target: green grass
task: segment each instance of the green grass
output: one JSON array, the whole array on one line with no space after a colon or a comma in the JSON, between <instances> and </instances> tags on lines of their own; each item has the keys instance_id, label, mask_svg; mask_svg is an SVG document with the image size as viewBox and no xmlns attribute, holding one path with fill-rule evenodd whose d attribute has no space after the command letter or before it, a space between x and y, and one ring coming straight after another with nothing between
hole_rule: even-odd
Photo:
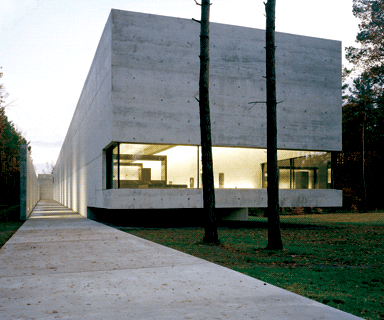
<instances>
[{"instance_id":1,"label":"green grass","mask_svg":"<svg viewBox=\"0 0 384 320\"><path fill-rule=\"evenodd\" d=\"M19 229L23 222L19 221L18 222L19 214L19 205L9 206L1 205L0 208L0 248L10 239L15 232Z\"/></svg>"},{"instance_id":2,"label":"green grass","mask_svg":"<svg viewBox=\"0 0 384 320\"><path fill-rule=\"evenodd\" d=\"M298 215L281 215L279 221L289 223L312 224L328 225L337 224L337 225L344 224L361 225L374 226L372 225L380 226L384 226L384 212L376 212L372 213L344 213L322 214ZM261 221L259 222L267 221L267 218L263 217L250 216L249 219L251 221Z\"/></svg>"},{"instance_id":3,"label":"green grass","mask_svg":"<svg viewBox=\"0 0 384 320\"><path fill-rule=\"evenodd\" d=\"M384 233L383 214L328 214L305 216L283 216L281 220L288 223L287 228L281 229L285 249L281 251L272 251L264 249L267 244L267 230L262 228L242 229L219 228L220 245L206 245L201 242L204 231L198 228L146 229L120 228L130 233L227 267L296 293L367 319L384 319L384 247ZM298 228L288 228L290 223L304 223ZM367 215L373 219L367 219Z\"/></svg>"},{"instance_id":4,"label":"green grass","mask_svg":"<svg viewBox=\"0 0 384 320\"><path fill-rule=\"evenodd\" d=\"M8 241L17 230L21 227L22 223L23 222L0 222L0 248Z\"/></svg>"}]
</instances>

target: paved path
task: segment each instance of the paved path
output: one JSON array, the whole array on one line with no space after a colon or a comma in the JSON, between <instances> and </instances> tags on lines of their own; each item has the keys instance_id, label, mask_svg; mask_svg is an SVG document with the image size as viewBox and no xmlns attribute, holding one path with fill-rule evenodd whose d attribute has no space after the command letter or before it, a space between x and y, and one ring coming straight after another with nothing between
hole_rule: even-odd
<instances>
[{"instance_id":1,"label":"paved path","mask_svg":"<svg viewBox=\"0 0 384 320\"><path fill-rule=\"evenodd\" d=\"M206 261L128 234L96 222L86 219L57 203L40 201L30 217L0 251L0 319L185 319L338 319L361 319L356 317L228 269Z\"/></svg>"}]
</instances>

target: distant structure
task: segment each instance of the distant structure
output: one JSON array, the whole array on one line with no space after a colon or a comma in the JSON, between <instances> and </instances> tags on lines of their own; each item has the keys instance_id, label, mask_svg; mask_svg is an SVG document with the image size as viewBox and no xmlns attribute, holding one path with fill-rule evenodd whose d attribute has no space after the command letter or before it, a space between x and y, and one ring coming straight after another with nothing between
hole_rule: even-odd
<instances>
[{"instance_id":1,"label":"distant structure","mask_svg":"<svg viewBox=\"0 0 384 320\"><path fill-rule=\"evenodd\" d=\"M201 157L198 98L199 62L199 24L190 20L113 9L110 13L54 171L54 199L89 218L97 208L112 209L147 209L202 208L202 196ZM341 88L341 42L276 32L277 55L276 60L278 105L278 147L280 202L282 207L314 207L341 206L342 191L332 189L332 152L342 150ZM265 101L265 30L211 23L210 95L216 207L234 212L228 218L246 220L248 207L267 207L266 179L268 169L266 163L266 106L262 102L254 105L249 102Z\"/></svg>"},{"instance_id":2,"label":"distant structure","mask_svg":"<svg viewBox=\"0 0 384 320\"><path fill-rule=\"evenodd\" d=\"M38 178L39 192L40 200L53 200L53 175L51 174L38 174Z\"/></svg>"},{"instance_id":3,"label":"distant structure","mask_svg":"<svg viewBox=\"0 0 384 320\"><path fill-rule=\"evenodd\" d=\"M26 221L40 198L39 185L32 159L30 150L27 144L20 146L20 181L19 179L20 187L20 220Z\"/></svg>"}]
</instances>

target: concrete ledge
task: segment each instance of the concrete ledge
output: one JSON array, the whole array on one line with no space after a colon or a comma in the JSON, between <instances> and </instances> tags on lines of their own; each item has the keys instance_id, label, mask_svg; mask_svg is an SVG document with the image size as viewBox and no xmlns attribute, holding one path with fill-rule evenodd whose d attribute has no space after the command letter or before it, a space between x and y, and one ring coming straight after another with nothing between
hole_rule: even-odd
<instances>
[{"instance_id":1,"label":"concrete ledge","mask_svg":"<svg viewBox=\"0 0 384 320\"><path fill-rule=\"evenodd\" d=\"M203 198L202 189L109 189L102 191L103 204L95 205L87 205L108 209L165 209L188 208L203 208ZM296 189L290 190L280 189L279 194L281 207L335 207L342 206L342 191L331 189ZM267 207L267 189L215 189L216 205L217 208L236 208L259 207Z\"/></svg>"},{"instance_id":2,"label":"concrete ledge","mask_svg":"<svg viewBox=\"0 0 384 320\"><path fill-rule=\"evenodd\" d=\"M342 207L342 190L328 189L311 189L313 190L305 189L298 189L294 190L279 190L279 201L281 207Z\"/></svg>"}]
</instances>

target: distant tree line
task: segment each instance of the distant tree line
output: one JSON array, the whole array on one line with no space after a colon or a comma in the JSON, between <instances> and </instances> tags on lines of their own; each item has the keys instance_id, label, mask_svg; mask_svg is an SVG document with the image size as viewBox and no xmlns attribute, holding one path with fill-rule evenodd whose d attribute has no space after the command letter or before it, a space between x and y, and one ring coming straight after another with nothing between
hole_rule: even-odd
<instances>
[{"instance_id":1,"label":"distant tree line","mask_svg":"<svg viewBox=\"0 0 384 320\"><path fill-rule=\"evenodd\" d=\"M353 14L360 19L359 30L355 41L360 44L360 48L350 47L346 48L346 57L353 66L350 70L344 68L344 80L357 73L351 85L344 85L343 124L343 152L337 156L335 172L335 187L343 189L344 199L344 208L362 211L384 208L384 202L382 198L382 190L384 183L384 168L383 164L384 154L384 47L384 2L380 0L353 0Z\"/></svg>"},{"instance_id":2,"label":"distant tree line","mask_svg":"<svg viewBox=\"0 0 384 320\"><path fill-rule=\"evenodd\" d=\"M13 122L8 120L8 118L5 113L7 105L5 101L8 95L5 90L4 86L0 83L0 205L13 205L18 204L20 195L19 193L20 181L20 146L23 144L28 144L26 140L22 135ZM0 79L4 74L0 72Z\"/></svg>"}]
</instances>

